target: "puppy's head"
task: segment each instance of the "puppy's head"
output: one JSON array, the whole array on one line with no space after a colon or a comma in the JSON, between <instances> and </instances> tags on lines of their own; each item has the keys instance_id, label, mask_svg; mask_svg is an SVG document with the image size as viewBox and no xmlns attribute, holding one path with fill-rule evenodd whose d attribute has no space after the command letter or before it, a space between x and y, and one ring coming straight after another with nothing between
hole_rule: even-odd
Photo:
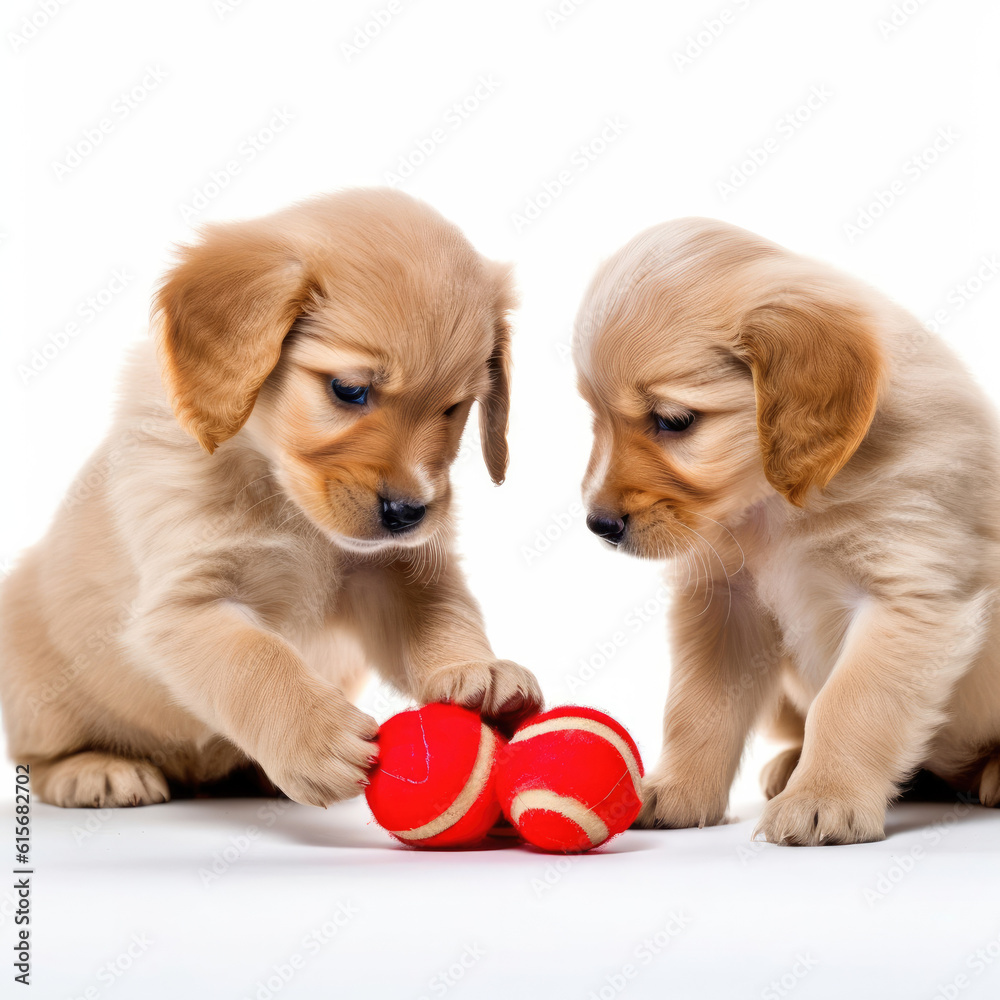
<instances>
[{"instance_id":1,"label":"puppy's head","mask_svg":"<svg viewBox=\"0 0 1000 1000\"><path fill-rule=\"evenodd\" d=\"M327 535L350 549L365 551L424 543L447 521L450 492L448 473L473 401L479 401L483 453L492 479L500 484L506 471L510 367L508 313L514 302L507 268L482 259L457 229L427 206L399 192L363 190L322 197L256 221L207 227L200 242L182 250L180 262L166 277L155 302L155 320L164 380L179 422L210 452L238 432L270 459L280 484Z\"/></svg>"},{"instance_id":2,"label":"puppy's head","mask_svg":"<svg viewBox=\"0 0 1000 1000\"><path fill-rule=\"evenodd\" d=\"M812 488L823 489L857 449L874 417L883 365L868 293L842 276L745 231L714 220L684 218L643 232L602 266L588 290L577 321L573 344L580 391L593 411L595 441L584 483L589 527L604 539L635 555L654 558L673 555L694 543L694 533L717 538L722 524L770 495L802 507Z\"/></svg>"}]
</instances>

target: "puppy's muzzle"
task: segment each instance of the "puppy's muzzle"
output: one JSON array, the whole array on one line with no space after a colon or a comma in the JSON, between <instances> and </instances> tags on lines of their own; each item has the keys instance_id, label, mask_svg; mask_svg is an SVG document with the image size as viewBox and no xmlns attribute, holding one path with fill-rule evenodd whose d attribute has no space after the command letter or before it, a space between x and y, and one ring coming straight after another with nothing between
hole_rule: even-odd
<instances>
[{"instance_id":1,"label":"puppy's muzzle","mask_svg":"<svg viewBox=\"0 0 1000 1000\"><path fill-rule=\"evenodd\" d=\"M426 506L418 501L404 499L390 500L380 496L381 520L384 527L393 534L399 534L414 528L424 518L426 511Z\"/></svg>"},{"instance_id":2,"label":"puppy's muzzle","mask_svg":"<svg viewBox=\"0 0 1000 1000\"><path fill-rule=\"evenodd\" d=\"M618 517L610 517L606 515L597 513L589 513L586 519L587 526L592 532L613 545L618 545L623 539L626 533L628 516Z\"/></svg>"}]
</instances>

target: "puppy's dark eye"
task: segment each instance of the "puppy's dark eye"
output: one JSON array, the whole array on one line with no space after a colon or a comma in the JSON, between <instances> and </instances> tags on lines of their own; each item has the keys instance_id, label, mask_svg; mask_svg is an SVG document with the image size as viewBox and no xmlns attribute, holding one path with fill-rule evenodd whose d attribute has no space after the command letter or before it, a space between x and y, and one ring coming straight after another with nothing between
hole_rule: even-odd
<instances>
[{"instance_id":1,"label":"puppy's dark eye","mask_svg":"<svg viewBox=\"0 0 1000 1000\"><path fill-rule=\"evenodd\" d=\"M343 402L347 403L360 405L366 402L369 394L370 386L366 385L361 386L346 384L335 378L331 380L330 386L335 396Z\"/></svg>"},{"instance_id":2,"label":"puppy's dark eye","mask_svg":"<svg viewBox=\"0 0 1000 1000\"><path fill-rule=\"evenodd\" d=\"M455 413L461 404L459 403L455 403L444 410L444 417L450 417L455 414Z\"/></svg>"},{"instance_id":3,"label":"puppy's dark eye","mask_svg":"<svg viewBox=\"0 0 1000 1000\"><path fill-rule=\"evenodd\" d=\"M695 413L689 411L679 416L665 416L658 414L654 414L657 428L662 431L677 433L687 430L693 423L695 419Z\"/></svg>"}]
</instances>

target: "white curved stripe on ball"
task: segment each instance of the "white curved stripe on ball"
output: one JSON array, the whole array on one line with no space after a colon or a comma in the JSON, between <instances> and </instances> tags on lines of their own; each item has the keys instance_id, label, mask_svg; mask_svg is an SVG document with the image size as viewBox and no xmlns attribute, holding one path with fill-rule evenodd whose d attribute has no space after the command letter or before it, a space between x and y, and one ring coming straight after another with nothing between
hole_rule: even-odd
<instances>
[{"instance_id":1,"label":"white curved stripe on ball","mask_svg":"<svg viewBox=\"0 0 1000 1000\"><path fill-rule=\"evenodd\" d=\"M457 823L466 813L482 792L491 771L496 747L496 736L485 724L481 724L480 741L474 766L467 782L448 808L435 818L422 826L405 831L390 831L394 836L407 840L420 840L427 839L445 831Z\"/></svg>"},{"instance_id":2,"label":"white curved stripe on ball","mask_svg":"<svg viewBox=\"0 0 1000 1000\"><path fill-rule=\"evenodd\" d=\"M517 826L523 813L532 810L541 810L556 813L571 821L581 828L589 840L591 846L595 846L607 840L610 834L609 829L597 814L576 799L558 794L546 789L530 789L515 795L511 805L511 820Z\"/></svg>"},{"instance_id":3,"label":"white curved stripe on ball","mask_svg":"<svg viewBox=\"0 0 1000 1000\"><path fill-rule=\"evenodd\" d=\"M641 795L641 779L637 760L630 746L619 734L605 724L586 717L559 716L522 728L511 738L510 743L521 742L543 734L565 730L581 730L597 736L612 744L622 757L627 768L637 795Z\"/></svg>"}]
</instances>

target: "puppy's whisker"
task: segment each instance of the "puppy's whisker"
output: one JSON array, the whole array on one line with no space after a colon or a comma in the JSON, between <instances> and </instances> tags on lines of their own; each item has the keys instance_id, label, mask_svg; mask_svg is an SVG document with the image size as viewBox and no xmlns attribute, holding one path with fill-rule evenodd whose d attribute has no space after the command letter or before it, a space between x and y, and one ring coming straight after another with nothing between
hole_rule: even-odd
<instances>
[{"instance_id":1,"label":"puppy's whisker","mask_svg":"<svg viewBox=\"0 0 1000 1000\"><path fill-rule=\"evenodd\" d=\"M686 550L686 555L696 569L695 580L695 585L706 584L706 606L711 603L711 599L714 593L714 577L709 568L705 554L697 543ZM703 542L705 540L699 536Z\"/></svg>"},{"instance_id":2,"label":"puppy's whisker","mask_svg":"<svg viewBox=\"0 0 1000 1000\"><path fill-rule=\"evenodd\" d=\"M715 576L711 571L708 561L708 555L699 548L695 549L699 564L704 569L704 581L708 584L706 593L704 606L699 614L703 614L709 610L714 600L715 582Z\"/></svg>"},{"instance_id":3,"label":"puppy's whisker","mask_svg":"<svg viewBox=\"0 0 1000 1000\"><path fill-rule=\"evenodd\" d=\"M255 503L245 510L240 512L241 516L245 516L257 507L266 502L281 496L287 501L289 497L280 490L272 494Z\"/></svg>"},{"instance_id":4,"label":"puppy's whisker","mask_svg":"<svg viewBox=\"0 0 1000 1000\"><path fill-rule=\"evenodd\" d=\"M701 613L710 606L714 583L712 575L709 571L702 553L697 545L693 545L682 550L669 552L663 549L661 544L657 543L655 554L656 558L666 558L683 565L687 572L684 582L680 585L681 589L687 589L692 586L700 586L704 580L706 584L706 604Z\"/></svg>"},{"instance_id":5,"label":"puppy's whisker","mask_svg":"<svg viewBox=\"0 0 1000 1000\"><path fill-rule=\"evenodd\" d=\"M702 576L700 570L701 566L696 552L693 548L685 549L679 552L669 552L657 541L654 557L668 559L678 565L678 571L674 578L674 583L680 590L685 590L692 586L700 583ZM682 583L680 580L680 571L681 567L687 572Z\"/></svg>"},{"instance_id":6,"label":"puppy's whisker","mask_svg":"<svg viewBox=\"0 0 1000 1000\"><path fill-rule=\"evenodd\" d=\"M717 576L711 569L709 552L701 550L701 555L704 561L705 573L710 583L709 598L709 602L714 601ZM713 553L718 557L718 553L707 539L699 533L695 532L701 538L704 545ZM729 579L724 565L722 565L723 572L726 576L727 588L729 583ZM731 589L726 592L731 605Z\"/></svg>"},{"instance_id":7,"label":"puppy's whisker","mask_svg":"<svg viewBox=\"0 0 1000 1000\"><path fill-rule=\"evenodd\" d=\"M741 571L745 564L745 553L741 545L733 533L724 525L720 522L696 511L691 510L684 508L682 512L705 518L724 530L729 536L739 551L741 556L741 561L740 565L732 574L734 576Z\"/></svg>"},{"instance_id":8,"label":"puppy's whisker","mask_svg":"<svg viewBox=\"0 0 1000 1000\"><path fill-rule=\"evenodd\" d=\"M732 591L730 578L724 562L716 549L701 533L687 525L682 526L691 531L702 540L715 555L719 562L726 581L728 601L726 618L723 623L723 627L727 626L732 608ZM713 589L712 594L714 598L714 586L715 578L713 573L711 576Z\"/></svg>"},{"instance_id":9,"label":"puppy's whisker","mask_svg":"<svg viewBox=\"0 0 1000 1000\"><path fill-rule=\"evenodd\" d=\"M276 525L274 530L279 530L285 525L297 518L301 518L308 527L315 529L315 525L313 525L310 519L306 517L300 510L293 510L291 514L285 518Z\"/></svg>"},{"instance_id":10,"label":"puppy's whisker","mask_svg":"<svg viewBox=\"0 0 1000 1000\"><path fill-rule=\"evenodd\" d=\"M685 588L691 583L691 572L692 574L691 559L689 553L685 551L682 555L682 565L686 571L686 576L681 588ZM658 551L656 556L660 557L661 553Z\"/></svg>"},{"instance_id":11,"label":"puppy's whisker","mask_svg":"<svg viewBox=\"0 0 1000 1000\"><path fill-rule=\"evenodd\" d=\"M269 478L274 478L274 473L269 472L264 475L247 483L239 490L234 495L234 499L238 498L245 491L257 483Z\"/></svg>"}]
</instances>

